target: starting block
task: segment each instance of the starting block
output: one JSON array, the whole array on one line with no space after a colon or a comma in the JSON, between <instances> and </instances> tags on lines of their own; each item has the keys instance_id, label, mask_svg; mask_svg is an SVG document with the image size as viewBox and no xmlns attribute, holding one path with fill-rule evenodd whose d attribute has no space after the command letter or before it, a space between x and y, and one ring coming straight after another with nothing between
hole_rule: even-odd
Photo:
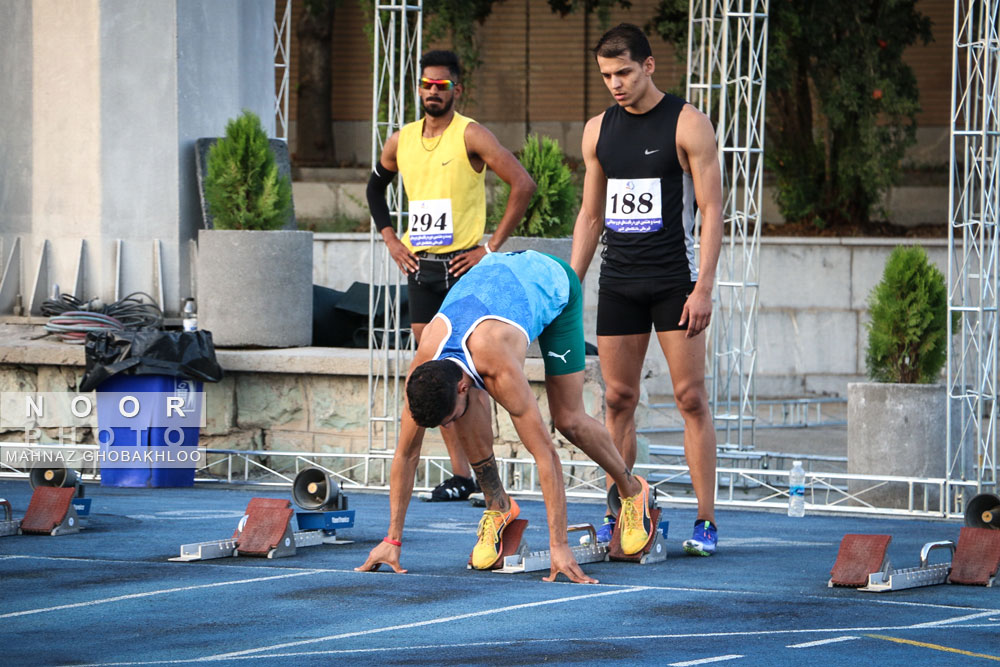
<instances>
[{"instance_id":1,"label":"starting block","mask_svg":"<svg viewBox=\"0 0 1000 667\"><path fill-rule=\"evenodd\" d=\"M496 562L489 568L484 569L497 570L503 567L503 563L505 559L514 555L519 552L522 548L526 548L522 539L524 531L528 525L528 521L523 519L515 519L508 524L504 530L502 542L501 553ZM470 554L467 569L475 569L472 564L472 555Z\"/></svg>"},{"instance_id":2,"label":"starting block","mask_svg":"<svg viewBox=\"0 0 1000 667\"><path fill-rule=\"evenodd\" d=\"M662 561L666 559L665 539L667 534L667 521L661 524L659 520L661 512L657 505L656 487L651 487L649 501L650 523L656 528L645 546L638 553L627 555L622 551L620 531L622 527L622 522L617 520L609 547L608 560L637 562L644 564ZM607 500L608 507L617 518L621 511L621 499L615 483L608 489Z\"/></svg>"},{"instance_id":3,"label":"starting block","mask_svg":"<svg viewBox=\"0 0 1000 667\"><path fill-rule=\"evenodd\" d=\"M645 564L660 562L666 560L666 552L665 541L669 522L660 522L661 509L653 506L650 511L651 524L656 527L645 546L638 553L627 555L622 551L620 539L621 521L617 521L609 547L608 554L608 560L619 561L630 561Z\"/></svg>"},{"instance_id":4,"label":"starting block","mask_svg":"<svg viewBox=\"0 0 1000 667\"><path fill-rule=\"evenodd\" d=\"M650 522L654 528L648 542L639 552L629 555L623 554L620 544L621 521L617 522L611 541L607 544L597 543L595 528L590 524L570 525L567 532L584 531L589 532L589 542L570 548L577 562L581 564L614 560L636 562L643 565L666 561L666 541L669 522L660 521L661 510L656 506L655 491L651 489L650 502ZM508 541L508 531L520 520L516 520L505 530L503 553L492 569L496 572L509 574L551 569L551 550L530 551L526 544L521 543L522 526L515 539ZM615 484L608 490L608 506L616 515L620 512L621 503Z\"/></svg>"},{"instance_id":5,"label":"starting block","mask_svg":"<svg viewBox=\"0 0 1000 667\"><path fill-rule=\"evenodd\" d=\"M6 536L22 534L48 535L55 536L76 533L81 530L80 517L89 514L90 499L74 499L77 489L73 487L40 486L34 489L29 505L22 520L13 520L11 504L6 499L0 499L0 506L3 506L5 518L0 523L0 536Z\"/></svg>"},{"instance_id":6,"label":"starting block","mask_svg":"<svg viewBox=\"0 0 1000 667\"><path fill-rule=\"evenodd\" d=\"M612 543L598 543L596 539L596 531L592 524L568 525L567 532L586 531L589 535L589 543L569 547L579 565L616 560L627 560L645 565L666 560L666 549L665 544L668 528L668 521L654 523L657 527L644 550L634 555L616 559L612 557ZM498 573L513 574L535 571L549 570L551 566L551 550L533 551L518 537L519 544L513 547L508 555L507 532L505 530L505 545L504 552L493 570ZM659 510L657 509L654 519L658 520Z\"/></svg>"},{"instance_id":7,"label":"starting block","mask_svg":"<svg viewBox=\"0 0 1000 667\"><path fill-rule=\"evenodd\" d=\"M336 535L336 529L353 527L355 510L345 510L318 512L294 512L289 501L281 499L252 498L232 537L220 540L181 545L179 556L168 559L177 562L185 562L242 556L275 558L295 555L297 548L327 544L347 544L353 541L339 539ZM294 514L298 531L292 531L292 518Z\"/></svg>"},{"instance_id":8,"label":"starting block","mask_svg":"<svg viewBox=\"0 0 1000 667\"><path fill-rule=\"evenodd\" d=\"M1000 563L1000 531L976 527L962 527L957 545L951 541L929 542L921 548L919 567L893 569L886 554L891 537L887 535L844 535L828 585L853 587L870 592L881 592L950 583L957 584L991 586L995 583ZM951 559L947 562L928 564L930 551L938 548L951 550Z\"/></svg>"},{"instance_id":9,"label":"starting block","mask_svg":"<svg viewBox=\"0 0 1000 667\"><path fill-rule=\"evenodd\" d=\"M506 545L504 551L493 570L499 573L509 574L543 570L549 570L551 566L551 554L549 550L530 552L527 544L521 540L521 534L516 535L519 543L508 555ZM567 532L588 531L591 538L590 544L569 547L579 565L605 561L607 556L607 545L596 543L596 532L593 526L589 524L568 525ZM505 529L505 542L508 533ZM528 521L524 521L525 527Z\"/></svg>"}]
</instances>

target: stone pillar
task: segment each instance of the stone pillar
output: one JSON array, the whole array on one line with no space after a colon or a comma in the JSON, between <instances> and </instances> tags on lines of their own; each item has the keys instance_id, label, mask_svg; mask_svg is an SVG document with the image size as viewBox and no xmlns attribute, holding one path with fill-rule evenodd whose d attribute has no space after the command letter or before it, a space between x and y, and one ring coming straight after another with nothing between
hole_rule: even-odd
<instances>
[{"instance_id":1,"label":"stone pillar","mask_svg":"<svg viewBox=\"0 0 1000 667\"><path fill-rule=\"evenodd\" d=\"M113 300L117 285L119 297L138 289L156 296L155 267L162 261L164 310L176 314L182 299L191 294L188 241L196 237L201 218L194 162L194 142L198 137L222 135L226 122L247 108L259 114L270 134L274 133L273 0L158 0L149 3L130 0L13 0L0 4L0 84L5 92L0 98L0 192L0 267L5 266L15 238L21 238L21 289L27 306L43 252L47 248L47 284L58 283L64 292L72 292L84 240L85 284L81 297ZM121 243L120 278L115 273L118 239ZM161 258L154 258L154 239L161 243Z\"/></svg>"}]
</instances>

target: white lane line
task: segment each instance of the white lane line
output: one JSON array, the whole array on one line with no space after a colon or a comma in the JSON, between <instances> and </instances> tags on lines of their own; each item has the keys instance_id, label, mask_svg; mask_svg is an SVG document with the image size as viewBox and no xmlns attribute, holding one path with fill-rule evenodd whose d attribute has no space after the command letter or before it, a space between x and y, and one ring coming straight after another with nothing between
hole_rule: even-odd
<instances>
[{"instance_id":1,"label":"white lane line","mask_svg":"<svg viewBox=\"0 0 1000 667\"><path fill-rule=\"evenodd\" d=\"M948 609L968 611L972 610L985 612L986 608L979 608L956 605L929 603L906 601L896 601L881 599L873 599L867 601L876 604L906 606L929 608ZM821 596L808 596L814 599L822 599L829 602L830 598L824 598ZM840 598L843 600L850 600L850 598Z\"/></svg>"},{"instance_id":2,"label":"white lane line","mask_svg":"<svg viewBox=\"0 0 1000 667\"><path fill-rule=\"evenodd\" d=\"M310 639L284 643L204 657L200 661L224 659L257 653L322 642L427 626L518 610L621 594L646 591L646 587L635 587L626 589L604 591L597 593L579 595L507 606L463 614L397 625L332 635Z\"/></svg>"},{"instance_id":3,"label":"white lane line","mask_svg":"<svg viewBox=\"0 0 1000 667\"><path fill-rule=\"evenodd\" d=\"M78 562L85 563L118 564L141 566L157 565L182 569L189 566L187 564L167 561L147 561L123 559L74 557L70 556L60 557L33 555L0 555L0 561L17 559L51 561L70 563ZM333 570L313 568L296 567L281 565L242 565L229 559L225 563L205 561L198 564L198 568L213 567L218 567L260 570L270 570L326 572L353 572L353 570Z\"/></svg>"},{"instance_id":4,"label":"white lane line","mask_svg":"<svg viewBox=\"0 0 1000 667\"><path fill-rule=\"evenodd\" d=\"M137 593L62 605L0 614L0 619L17 617L88 606L149 597L187 591L276 580L280 579L310 575L315 573L307 571L272 576L188 586Z\"/></svg>"},{"instance_id":5,"label":"white lane line","mask_svg":"<svg viewBox=\"0 0 1000 667\"><path fill-rule=\"evenodd\" d=\"M692 667L690 666L719 662L731 660L745 657L744 655L738 654L728 654L730 655L725 655L706 658L688 661L669 663L670 667Z\"/></svg>"},{"instance_id":6,"label":"white lane line","mask_svg":"<svg viewBox=\"0 0 1000 667\"><path fill-rule=\"evenodd\" d=\"M932 621L914 625L913 628L926 628L947 625L975 619L995 613L995 609L983 612L947 619L943 619L936 621Z\"/></svg>"},{"instance_id":7,"label":"white lane line","mask_svg":"<svg viewBox=\"0 0 1000 667\"><path fill-rule=\"evenodd\" d=\"M801 648L808 648L840 642L861 639L857 636L843 636L839 637L802 643L797 644L787 645L786 648L792 648L796 649Z\"/></svg>"}]
</instances>

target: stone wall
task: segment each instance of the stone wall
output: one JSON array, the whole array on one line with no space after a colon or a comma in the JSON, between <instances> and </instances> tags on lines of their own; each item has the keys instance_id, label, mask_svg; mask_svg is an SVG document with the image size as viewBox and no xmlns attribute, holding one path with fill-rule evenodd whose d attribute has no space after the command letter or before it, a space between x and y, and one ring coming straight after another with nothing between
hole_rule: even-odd
<instances>
[{"instance_id":1,"label":"stone wall","mask_svg":"<svg viewBox=\"0 0 1000 667\"><path fill-rule=\"evenodd\" d=\"M368 452L368 351L337 348L296 348L281 350L217 350L217 357L226 374L222 382L205 384L205 427L201 430L200 443L210 448L223 449L341 453ZM84 372L84 349L47 339L33 340L41 332L35 326L0 323L0 392L75 392ZM493 428L496 435L495 451L498 457L526 455L507 412L493 403ZM589 359L585 373L584 402L588 413L600 417L603 406L603 389L595 357ZM525 370L545 419L549 421L544 385L544 370L540 359L528 359ZM86 443L95 443L93 428L79 428L73 433L46 429L47 438ZM428 432L422 453L430 455L447 455L437 429ZM564 461L586 458L554 432L553 436ZM23 431L0 431L1 438L10 442L24 435ZM388 447L393 449L396 440L389 438Z\"/></svg>"}]
</instances>

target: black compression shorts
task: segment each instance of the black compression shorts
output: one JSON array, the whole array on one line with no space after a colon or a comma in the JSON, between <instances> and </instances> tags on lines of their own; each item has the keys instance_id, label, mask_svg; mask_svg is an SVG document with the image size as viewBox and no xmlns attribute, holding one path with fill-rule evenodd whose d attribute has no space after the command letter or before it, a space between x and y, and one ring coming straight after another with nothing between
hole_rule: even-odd
<instances>
[{"instance_id":1,"label":"black compression shorts","mask_svg":"<svg viewBox=\"0 0 1000 667\"><path fill-rule=\"evenodd\" d=\"M439 309L447 293L459 278L448 271L448 262L456 256L470 249L437 255L426 252L417 253L419 264L418 272L407 275L409 307L411 323L422 324L429 323Z\"/></svg>"},{"instance_id":2,"label":"black compression shorts","mask_svg":"<svg viewBox=\"0 0 1000 667\"><path fill-rule=\"evenodd\" d=\"M687 298L693 290L695 282L665 284L653 281L619 281L602 278L600 282L596 331L598 336L613 336L649 333L651 327L660 332L686 329L686 325L678 325Z\"/></svg>"}]
</instances>

